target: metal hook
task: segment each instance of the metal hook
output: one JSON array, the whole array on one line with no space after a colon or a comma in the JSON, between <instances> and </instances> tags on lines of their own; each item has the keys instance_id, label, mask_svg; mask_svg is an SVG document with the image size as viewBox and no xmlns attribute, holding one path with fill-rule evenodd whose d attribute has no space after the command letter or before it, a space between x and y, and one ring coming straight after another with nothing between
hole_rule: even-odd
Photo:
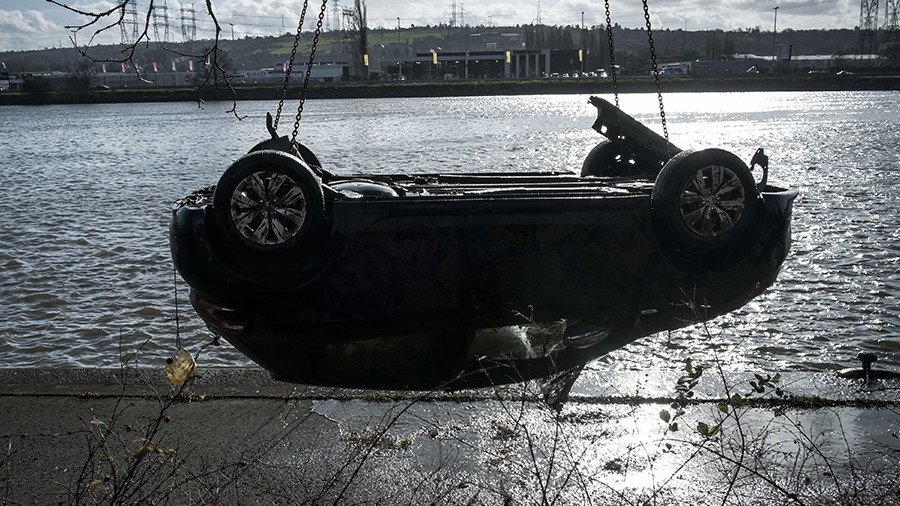
<instances>
[{"instance_id":1,"label":"metal hook","mask_svg":"<svg viewBox=\"0 0 900 506\"><path fill-rule=\"evenodd\" d=\"M271 113L267 112L266 117L266 127L268 131L272 137L272 139L277 139L278 137L276 129L273 122L274 122L273 117Z\"/></svg>"},{"instance_id":2,"label":"metal hook","mask_svg":"<svg viewBox=\"0 0 900 506\"><path fill-rule=\"evenodd\" d=\"M750 166L751 172L757 164L762 168L763 174L760 183L757 185L758 191L764 190L767 183L768 175L769 160L767 155L765 153L763 148L758 148L751 159Z\"/></svg>"}]
</instances>

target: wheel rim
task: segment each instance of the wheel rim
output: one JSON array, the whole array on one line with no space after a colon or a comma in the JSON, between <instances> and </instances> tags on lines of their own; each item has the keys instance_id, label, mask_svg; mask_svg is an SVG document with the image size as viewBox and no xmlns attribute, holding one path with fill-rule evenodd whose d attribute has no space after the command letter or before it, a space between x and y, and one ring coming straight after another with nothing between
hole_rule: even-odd
<instances>
[{"instance_id":1,"label":"wheel rim","mask_svg":"<svg viewBox=\"0 0 900 506\"><path fill-rule=\"evenodd\" d=\"M709 238L721 236L732 230L739 220L745 206L746 198L743 185L736 173L726 167L716 165L705 167L695 172L694 176L685 183L680 196L680 211L684 223L690 231L700 236Z\"/></svg>"},{"instance_id":2,"label":"wheel rim","mask_svg":"<svg viewBox=\"0 0 900 506\"><path fill-rule=\"evenodd\" d=\"M241 180L233 192L230 204L231 216L235 227L244 238L254 243L262 245L275 245L284 243L294 237L303 226L306 216L306 198L300 186L291 178L281 173L268 171L254 173Z\"/></svg>"}]
</instances>

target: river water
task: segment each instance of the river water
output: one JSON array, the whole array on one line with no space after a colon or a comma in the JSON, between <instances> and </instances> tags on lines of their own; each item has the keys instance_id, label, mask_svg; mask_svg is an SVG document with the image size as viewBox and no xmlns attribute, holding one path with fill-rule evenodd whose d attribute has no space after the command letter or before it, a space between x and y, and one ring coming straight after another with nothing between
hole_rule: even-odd
<instances>
[{"instance_id":1,"label":"river water","mask_svg":"<svg viewBox=\"0 0 900 506\"><path fill-rule=\"evenodd\" d=\"M266 135L263 117L275 104L268 102L238 103L243 122L225 112L230 104L212 103L201 109L190 103L0 107L0 176L0 363L2 367L113 367L127 354L142 346L141 364L156 365L175 348L175 283L169 254L167 228L172 202L186 193L214 183L229 164ZM775 286L750 304L711 323L708 334L696 328L646 338L591 365L595 375L613 370L674 368L683 357L705 362L717 356L733 371L819 371L854 365L857 350L875 350L884 366L897 369L900 360L900 92L827 92L819 93L714 93L665 95L670 140L681 148L722 147L748 160L758 146L770 154L771 178L802 191L794 212L793 249ZM331 172L459 172L579 169L583 158L600 137L589 128L597 114L584 95L308 101L300 135ZM179 281L181 336L192 350L210 338L186 301L187 287ZM622 109L661 132L655 94L623 95ZM244 366L250 362L225 343L202 358L204 366ZM281 129L289 129L293 122L289 116Z\"/></svg>"}]
</instances>

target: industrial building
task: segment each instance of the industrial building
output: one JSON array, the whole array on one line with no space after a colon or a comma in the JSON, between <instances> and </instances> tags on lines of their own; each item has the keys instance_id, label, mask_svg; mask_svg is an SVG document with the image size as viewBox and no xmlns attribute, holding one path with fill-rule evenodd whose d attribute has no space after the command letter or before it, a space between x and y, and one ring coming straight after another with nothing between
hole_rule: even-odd
<instances>
[{"instance_id":1,"label":"industrial building","mask_svg":"<svg viewBox=\"0 0 900 506\"><path fill-rule=\"evenodd\" d=\"M464 51L454 52L419 52L413 57L392 60L386 59L381 61L381 73L387 79L431 80L448 79L532 79L555 74L573 73L583 70L578 50L521 49L513 50Z\"/></svg>"}]
</instances>

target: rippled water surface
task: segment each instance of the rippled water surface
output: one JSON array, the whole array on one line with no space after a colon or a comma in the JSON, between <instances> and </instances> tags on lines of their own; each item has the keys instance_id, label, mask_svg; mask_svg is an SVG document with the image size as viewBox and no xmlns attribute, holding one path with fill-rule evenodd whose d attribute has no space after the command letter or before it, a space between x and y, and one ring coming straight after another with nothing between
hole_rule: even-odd
<instances>
[{"instance_id":1,"label":"rippled water surface","mask_svg":"<svg viewBox=\"0 0 900 506\"><path fill-rule=\"evenodd\" d=\"M0 201L0 366L114 366L121 354L145 345L144 364L162 357L174 347L175 292L167 229L172 201L195 189L212 184L229 164L265 136L263 116L273 102L243 102L237 109L248 118L240 122L225 112L225 104L208 104L203 111L191 103L0 107L0 145L3 197ZM776 285L754 302L711 323L709 337L696 328L647 338L593 364L595 374L618 368L667 368L686 356L707 361L718 355L730 370L820 370L852 365L856 350L876 350L887 367L900 367L900 112L899 92L845 92L837 93L723 93L666 95L670 139L681 148L723 147L748 160L758 146L768 149L773 177L803 192L794 207L794 246ZM581 161L599 137L590 127L596 114L583 95L553 96L309 101L300 135L332 172L413 172L557 169L580 170ZM179 282L182 336L191 348L208 339L199 319L185 302L188 289ZM622 109L659 130L655 95L624 95ZM247 365L247 359L226 345L205 356L206 365Z\"/></svg>"}]
</instances>

